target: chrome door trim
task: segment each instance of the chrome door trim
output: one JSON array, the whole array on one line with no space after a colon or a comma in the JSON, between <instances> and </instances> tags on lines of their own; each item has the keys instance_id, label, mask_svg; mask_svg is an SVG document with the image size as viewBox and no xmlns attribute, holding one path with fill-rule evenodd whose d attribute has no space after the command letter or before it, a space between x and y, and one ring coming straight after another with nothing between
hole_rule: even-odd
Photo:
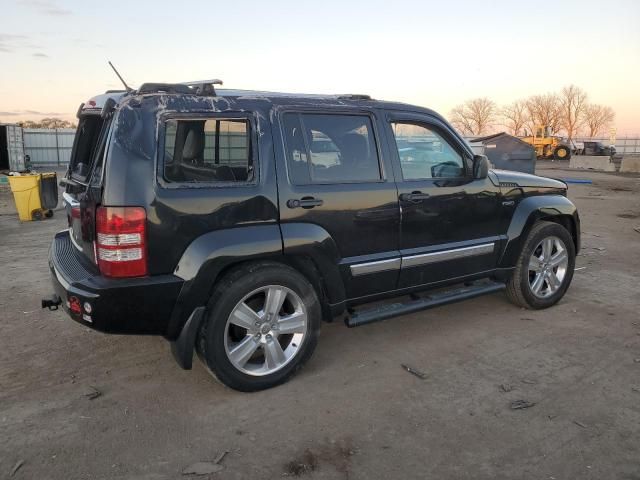
<instances>
[{"instance_id":1,"label":"chrome door trim","mask_svg":"<svg viewBox=\"0 0 640 480\"><path fill-rule=\"evenodd\" d=\"M399 270L401 266L401 258L395 258L382 260L357 264L351 265L350 269L353 277L392 270Z\"/></svg>"},{"instance_id":2,"label":"chrome door trim","mask_svg":"<svg viewBox=\"0 0 640 480\"><path fill-rule=\"evenodd\" d=\"M495 242L490 243L435 252L402 257L401 268L420 266L445 261L469 257L483 255L493 253L495 245Z\"/></svg>"}]
</instances>

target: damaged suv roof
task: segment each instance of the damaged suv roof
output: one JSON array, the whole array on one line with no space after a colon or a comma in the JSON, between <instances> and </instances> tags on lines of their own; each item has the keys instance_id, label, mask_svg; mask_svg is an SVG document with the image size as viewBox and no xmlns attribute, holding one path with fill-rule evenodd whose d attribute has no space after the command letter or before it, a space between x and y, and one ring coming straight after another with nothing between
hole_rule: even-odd
<instances>
[{"instance_id":1,"label":"damaged suv roof","mask_svg":"<svg viewBox=\"0 0 640 480\"><path fill-rule=\"evenodd\" d=\"M362 102L391 109L401 109L405 111L413 111L425 113L441 119L441 115L430 109L400 102L395 102L376 100L365 94L313 94L234 89L215 89L215 95L199 95L195 93L169 92L161 90L150 91L145 86L157 85L170 86L172 84L145 84L139 89L128 92L123 90L109 91L93 97L81 106L81 111L91 111L95 112L102 109L108 99L114 99L117 105L128 98L155 96L168 96L176 98L184 98L211 99L215 104L217 99L231 99L245 101L256 100L269 102L275 105L286 103L290 104L292 100L300 100L300 103L310 103L328 105L353 105L353 102ZM186 87L186 84L174 84L179 87Z\"/></svg>"}]
</instances>

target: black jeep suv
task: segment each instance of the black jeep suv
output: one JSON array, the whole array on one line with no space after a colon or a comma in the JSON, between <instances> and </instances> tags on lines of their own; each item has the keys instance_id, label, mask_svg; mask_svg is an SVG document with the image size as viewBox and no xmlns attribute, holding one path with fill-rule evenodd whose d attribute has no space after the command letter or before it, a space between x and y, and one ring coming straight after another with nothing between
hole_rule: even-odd
<instances>
[{"instance_id":1,"label":"black jeep suv","mask_svg":"<svg viewBox=\"0 0 640 480\"><path fill-rule=\"evenodd\" d=\"M174 355L183 369L191 368L194 349L219 380L233 388L246 391L264 389L286 381L311 355L317 342L321 322L341 318L351 327L505 289L509 298L519 306L536 309L550 307L562 298L571 281L580 240L579 216L563 182L520 173L491 170L485 156L476 156L461 137L439 114L421 107L374 100L365 95L295 95L250 91L214 90L210 82L197 86L182 84L143 84L138 90L103 94L82 105L69 171L63 181L69 228L55 235L49 255L55 293L42 307L62 307L75 321L105 333L162 335L171 342Z\"/></svg>"}]
</instances>

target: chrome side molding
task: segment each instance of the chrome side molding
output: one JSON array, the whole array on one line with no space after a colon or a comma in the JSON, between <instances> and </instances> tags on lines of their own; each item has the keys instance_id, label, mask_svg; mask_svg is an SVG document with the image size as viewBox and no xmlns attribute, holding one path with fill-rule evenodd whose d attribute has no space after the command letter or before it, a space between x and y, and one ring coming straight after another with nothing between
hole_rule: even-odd
<instances>
[{"instance_id":1,"label":"chrome side molding","mask_svg":"<svg viewBox=\"0 0 640 480\"><path fill-rule=\"evenodd\" d=\"M429 264L475 256L486 255L494 252L495 242L434 252L427 253L356 264L350 266L351 273L354 277L358 276L387 271L426 265Z\"/></svg>"},{"instance_id":2,"label":"chrome side molding","mask_svg":"<svg viewBox=\"0 0 640 480\"><path fill-rule=\"evenodd\" d=\"M350 266L351 273L354 277L374 273L392 270L399 270L401 266L401 258L397 258L387 259L383 260L356 264Z\"/></svg>"},{"instance_id":3,"label":"chrome side molding","mask_svg":"<svg viewBox=\"0 0 640 480\"><path fill-rule=\"evenodd\" d=\"M401 268L420 266L428 264L451 260L488 254L493 253L495 244L494 242L485 244L442 251L402 257Z\"/></svg>"}]
</instances>

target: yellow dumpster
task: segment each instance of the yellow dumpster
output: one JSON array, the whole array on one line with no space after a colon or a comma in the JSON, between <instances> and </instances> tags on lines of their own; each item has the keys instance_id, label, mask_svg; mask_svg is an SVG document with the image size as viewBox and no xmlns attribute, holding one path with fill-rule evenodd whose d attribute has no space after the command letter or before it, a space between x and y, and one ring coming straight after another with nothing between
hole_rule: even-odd
<instances>
[{"instance_id":1,"label":"yellow dumpster","mask_svg":"<svg viewBox=\"0 0 640 480\"><path fill-rule=\"evenodd\" d=\"M57 193L56 176L54 172L53 174L26 174L9 176L9 181L18 213L20 221L30 221L35 219L40 220L43 216L50 217L53 213L51 209L56 207L57 201ZM46 190L44 193L41 183L44 177L46 180ZM45 193L45 205L43 205L42 194Z\"/></svg>"}]
</instances>

